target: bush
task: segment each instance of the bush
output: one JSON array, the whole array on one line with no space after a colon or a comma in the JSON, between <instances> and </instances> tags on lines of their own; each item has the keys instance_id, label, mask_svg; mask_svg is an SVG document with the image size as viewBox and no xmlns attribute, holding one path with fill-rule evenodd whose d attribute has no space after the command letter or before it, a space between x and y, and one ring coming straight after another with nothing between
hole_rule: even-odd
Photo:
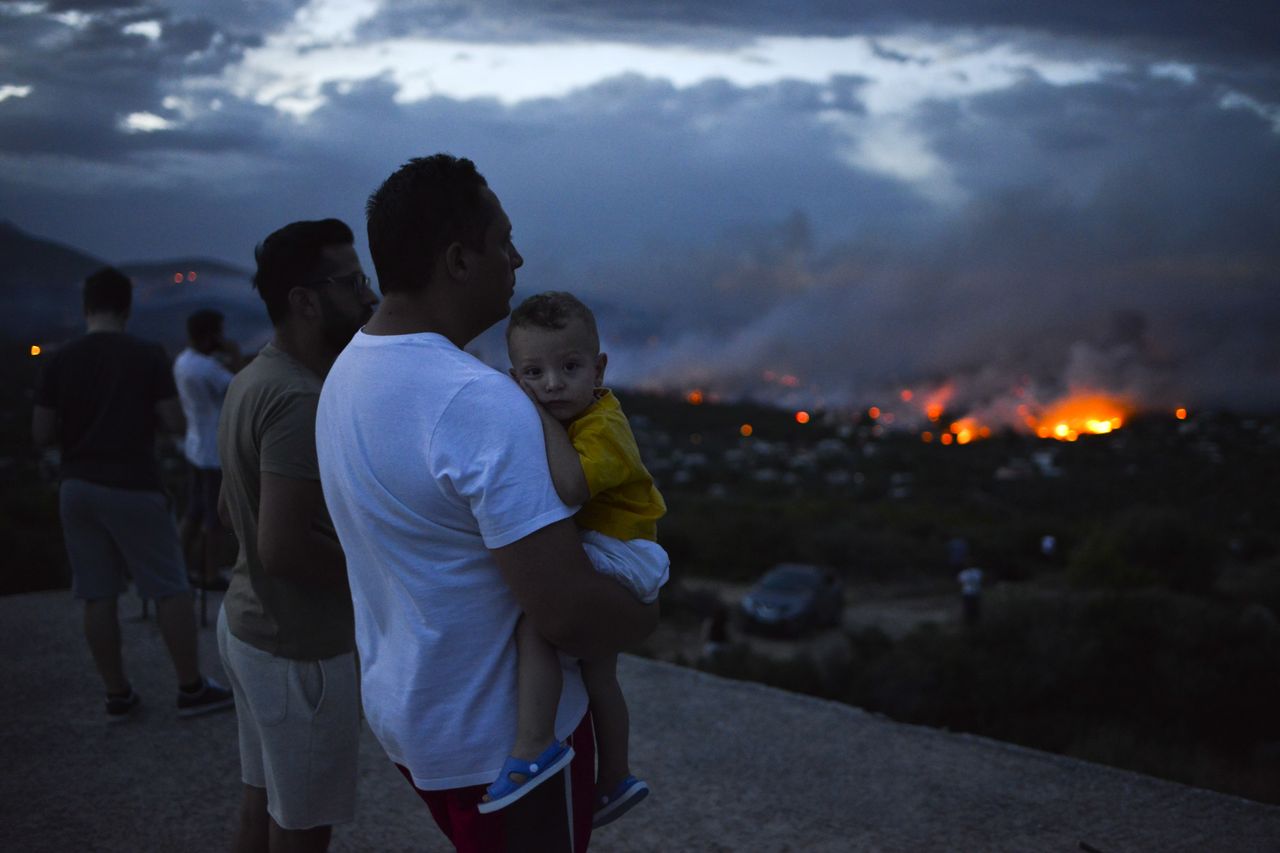
<instances>
[{"instance_id":1,"label":"bush","mask_svg":"<svg viewBox=\"0 0 1280 853\"><path fill-rule=\"evenodd\" d=\"M1129 589L1157 586L1188 593L1204 593L1211 589L1217 576L1218 543L1187 514L1171 510L1140 507L1125 512L1097 527L1072 554L1068 568L1069 576L1077 585L1113 589Z\"/></svg>"}]
</instances>

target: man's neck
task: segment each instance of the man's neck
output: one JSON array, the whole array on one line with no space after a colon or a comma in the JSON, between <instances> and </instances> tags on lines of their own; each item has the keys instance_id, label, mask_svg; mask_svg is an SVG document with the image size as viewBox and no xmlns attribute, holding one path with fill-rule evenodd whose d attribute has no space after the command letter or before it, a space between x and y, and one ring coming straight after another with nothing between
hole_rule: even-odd
<instances>
[{"instance_id":1,"label":"man's neck","mask_svg":"<svg viewBox=\"0 0 1280 853\"><path fill-rule=\"evenodd\" d=\"M307 334L289 325L276 327L271 341L272 345L294 359L323 380L336 359L338 353L332 351L316 336Z\"/></svg>"},{"instance_id":2,"label":"man's neck","mask_svg":"<svg viewBox=\"0 0 1280 853\"><path fill-rule=\"evenodd\" d=\"M365 328L367 334L382 336L433 333L443 336L461 349L484 329L474 329L474 323L454 306L441 305L439 299L433 299L433 293L429 290L415 294L393 293L385 294Z\"/></svg>"},{"instance_id":3,"label":"man's neck","mask_svg":"<svg viewBox=\"0 0 1280 853\"><path fill-rule=\"evenodd\" d=\"M111 313L92 313L86 315L86 328L88 333L101 332L125 332L128 316Z\"/></svg>"}]
</instances>

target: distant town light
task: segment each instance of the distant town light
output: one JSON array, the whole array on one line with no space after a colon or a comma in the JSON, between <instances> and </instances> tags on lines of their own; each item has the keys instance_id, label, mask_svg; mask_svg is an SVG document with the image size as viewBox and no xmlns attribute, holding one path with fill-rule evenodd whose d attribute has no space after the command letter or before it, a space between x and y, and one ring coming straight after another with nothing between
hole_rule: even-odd
<instances>
[{"instance_id":1,"label":"distant town light","mask_svg":"<svg viewBox=\"0 0 1280 853\"><path fill-rule=\"evenodd\" d=\"M929 420L935 422L939 421L944 409L941 404L933 403L926 406L926 414Z\"/></svg>"},{"instance_id":2,"label":"distant town light","mask_svg":"<svg viewBox=\"0 0 1280 853\"><path fill-rule=\"evenodd\" d=\"M43 349L38 345L34 345L34 344L30 346L30 356L35 357L41 355Z\"/></svg>"},{"instance_id":3,"label":"distant town light","mask_svg":"<svg viewBox=\"0 0 1280 853\"><path fill-rule=\"evenodd\" d=\"M1185 420L1187 417L1187 409L1183 407L1180 407L1175 410L1175 417L1180 420Z\"/></svg>"},{"instance_id":4,"label":"distant town light","mask_svg":"<svg viewBox=\"0 0 1280 853\"><path fill-rule=\"evenodd\" d=\"M947 432L942 434L940 440L943 445L951 445L954 440L952 433Z\"/></svg>"},{"instance_id":5,"label":"distant town light","mask_svg":"<svg viewBox=\"0 0 1280 853\"><path fill-rule=\"evenodd\" d=\"M174 283L182 283L184 279L183 273L179 272L175 273L173 279Z\"/></svg>"},{"instance_id":6,"label":"distant town light","mask_svg":"<svg viewBox=\"0 0 1280 853\"><path fill-rule=\"evenodd\" d=\"M753 433L753 428L751 424L745 423L740 426L739 432L742 437L750 437Z\"/></svg>"},{"instance_id":7,"label":"distant town light","mask_svg":"<svg viewBox=\"0 0 1280 853\"><path fill-rule=\"evenodd\" d=\"M798 424L807 424L810 420L810 415L807 411L802 410L795 412L795 419Z\"/></svg>"},{"instance_id":8,"label":"distant town light","mask_svg":"<svg viewBox=\"0 0 1280 853\"><path fill-rule=\"evenodd\" d=\"M197 273L194 271L189 271L186 276L186 280L189 282L194 282L197 278Z\"/></svg>"}]
</instances>

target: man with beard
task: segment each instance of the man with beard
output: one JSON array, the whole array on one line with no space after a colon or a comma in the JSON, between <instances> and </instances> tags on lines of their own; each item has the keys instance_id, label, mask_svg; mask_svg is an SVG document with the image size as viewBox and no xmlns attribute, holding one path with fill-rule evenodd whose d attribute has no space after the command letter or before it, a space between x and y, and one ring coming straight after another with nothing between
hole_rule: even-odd
<instances>
[{"instance_id":1,"label":"man with beard","mask_svg":"<svg viewBox=\"0 0 1280 853\"><path fill-rule=\"evenodd\" d=\"M352 608L344 557L326 509L320 485L315 443L316 409L323 381L336 357L372 312L377 299L354 251L352 230L338 219L295 222L271 234L257 249L254 281L275 330L271 341L229 385L219 425L218 446L224 476L220 509L239 540L240 550L218 623L219 649L237 699L243 794L234 851L327 850L333 825L353 819L360 715Z\"/></svg>"}]
</instances>

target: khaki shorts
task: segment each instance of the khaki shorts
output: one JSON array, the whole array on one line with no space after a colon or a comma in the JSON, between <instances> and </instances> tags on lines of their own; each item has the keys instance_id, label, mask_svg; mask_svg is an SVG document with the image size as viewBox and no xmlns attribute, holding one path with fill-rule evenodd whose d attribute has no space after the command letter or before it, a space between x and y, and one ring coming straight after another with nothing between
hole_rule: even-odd
<instances>
[{"instance_id":1,"label":"khaki shorts","mask_svg":"<svg viewBox=\"0 0 1280 853\"><path fill-rule=\"evenodd\" d=\"M354 818L360 724L359 686L354 652L313 662L277 657L239 640L229 631L225 611L220 610L217 629L220 655L235 697L243 784L267 790L268 813L283 829L298 830L349 822Z\"/></svg>"}]
</instances>

